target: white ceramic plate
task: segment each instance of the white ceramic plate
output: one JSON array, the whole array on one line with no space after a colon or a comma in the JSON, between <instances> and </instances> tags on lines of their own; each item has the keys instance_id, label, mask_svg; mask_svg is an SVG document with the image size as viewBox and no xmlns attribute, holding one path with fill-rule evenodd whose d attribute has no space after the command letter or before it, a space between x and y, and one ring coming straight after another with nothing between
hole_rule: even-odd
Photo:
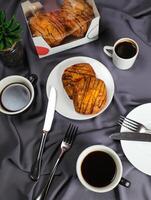
<instances>
[{"instance_id":1,"label":"white ceramic plate","mask_svg":"<svg viewBox=\"0 0 151 200\"><path fill-rule=\"evenodd\" d=\"M146 142L128 141L121 141L121 144L124 152L129 161L138 169L144 173L148 175L151 175L151 142ZM147 103L137 107L130 112L127 116L127 117L143 124L148 128L151 128L151 103ZM121 128L121 132L128 131L129 131L128 129L122 126Z\"/></svg>"},{"instance_id":2,"label":"white ceramic plate","mask_svg":"<svg viewBox=\"0 0 151 200\"><path fill-rule=\"evenodd\" d=\"M87 57L74 57L67 59L58 64L51 72L48 78L46 87L47 95L48 96L50 88L51 85L55 87L57 91L57 96L56 111L62 115L68 118L78 120L84 120L92 118L100 114L104 111L105 111L111 102L114 94L114 82L111 74L105 66L100 62L94 59ZM73 105L73 101L69 98L65 91L63 87L62 80L62 75L65 69L72 65L77 64L79 63L89 63L93 68L96 74L96 77L101 79L104 81L107 88L107 99L106 106L98 113L94 115L86 115L80 114L76 112Z\"/></svg>"}]
</instances>

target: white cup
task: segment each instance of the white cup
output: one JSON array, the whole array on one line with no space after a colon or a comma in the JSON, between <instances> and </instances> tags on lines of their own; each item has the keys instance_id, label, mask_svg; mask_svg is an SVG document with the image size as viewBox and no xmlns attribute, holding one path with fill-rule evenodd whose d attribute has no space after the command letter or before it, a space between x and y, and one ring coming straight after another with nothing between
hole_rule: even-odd
<instances>
[{"instance_id":1,"label":"white cup","mask_svg":"<svg viewBox=\"0 0 151 200\"><path fill-rule=\"evenodd\" d=\"M110 57L112 57L113 62L116 67L123 70L126 70L132 67L138 55L139 51L139 47L137 43L132 39L128 38L122 38L115 42L114 46L104 46L103 51L104 49L105 54ZM117 54L116 49L117 45L121 44L119 43L125 43L123 42L127 42L132 44L136 49L136 53L132 56L128 57L130 58L125 58L121 57Z\"/></svg>"},{"instance_id":2,"label":"white cup","mask_svg":"<svg viewBox=\"0 0 151 200\"><path fill-rule=\"evenodd\" d=\"M94 192L101 193L107 192L113 190L119 183L124 186L128 188L129 186L130 188L130 182L122 177L123 169L121 161L119 157L111 148L101 145L94 145L87 148L83 151L82 152L79 156L77 160L76 166L76 170L77 174L78 177L83 186L90 190ZM82 169L81 171L82 165L84 160L90 153L97 152L97 151L104 152L110 156L113 160L115 164L116 168L113 180L107 185L102 187L96 187L89 184L85 179L82 173ZM108 165L107 167L109 167ZM101 171L101 168L100 169Z\"/></svg>"},{"instance_id":3,"label":"white cup","mask_svg":"<svg viewBox=\"0 0 151 200\"><path fill-rule=\"evenodd\" d=\"M30 94L30 98L26 106L19 110L13 111L8 110L3 106L1 100L0 103L0 112L5 113L3 114L13 115L18 114L26 110L31 104L33 100L35 95L34 88L32 83L35 81L36 81L36 75L30 75L29 77L29 81L27 78L17 75L10 75L12 76L8 76L4 78L0 81L0 96L1 96L3 92L6 89L4 88L9 88L10 86L14 84L15 85L21 85L26 88L28 89L26 90L28 90ZM11 102L11 100L10 98L11 105L15 104L17 102Z\"/></svg>"}]
</instances>

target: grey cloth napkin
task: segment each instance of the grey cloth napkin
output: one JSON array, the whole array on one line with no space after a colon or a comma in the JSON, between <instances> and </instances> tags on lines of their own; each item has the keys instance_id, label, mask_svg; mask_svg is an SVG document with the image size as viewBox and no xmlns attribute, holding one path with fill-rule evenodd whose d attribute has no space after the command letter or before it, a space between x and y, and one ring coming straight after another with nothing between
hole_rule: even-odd
<instances>
[{"instance_id":1,"label":"grey cloth napkin","mask_svg":"<svg viewBox=\"0 0 151 200\"><path fill-rule=\"evenodd\" d=\"M15 13L23 28L23 42L26 53L25 65L10 69L0 63L0 79L8 75L17 74L24 75L28 72L34 73L38 76L38 80L36 88L36 96L32 105L28 111L22 114L15 116L7 116L0 113L0 178L1 182L0 187L0 200L30 200L38 194L46 182L49 171L52 167L59 153L59 145L70 122L72 122L79 126L79 133L72 148L64 157L58 169L49 193L49 200L81 200L85 199L90 200L98 200L102 199L107 200L149 200L151 195L151 178L134 168L124 155L119 142L112 141L109 137L114 131L119 131L119 127L116 124L120 114L126 114L138 105L151 101L151 58L150 54L151 50L151 39L150 35L151 20L151 16L148 10L151 6L151 2L147 0L107 0L96 0L97 6L101 15L101 23L103 30L101 28L99 40L64 52L41 59L39 59L35 53L31 39L21 9L19 0L6 1L0 0L0 8L5 10L9 17ZM115 82L115 94L112 102L108 109L98 117L84 121L76 121L65 118L56 112L51 132L49 134L44 154L41 179L36 183L32 182L29 177L29 172L31 168L35 153L38 148L46 109L47 101L45 86L48 75L57 64L67 58L73 57L71 56L89 56L102 62L110 70ZM127 189L121 186L110 192L101 194L90 192L81 185L76 175L75 166L77 158L83 149L94 144L103 144L115 150L121 158L124 169L123 176L132 182L131 188ZM122 71L116 68L112 63L111 59L104 54L102 49L104 45L113 45L115 41L122 37L130 37L137 41L140 47L140 52L135 64L129 71Z\"/></svg>"}]
</instances>

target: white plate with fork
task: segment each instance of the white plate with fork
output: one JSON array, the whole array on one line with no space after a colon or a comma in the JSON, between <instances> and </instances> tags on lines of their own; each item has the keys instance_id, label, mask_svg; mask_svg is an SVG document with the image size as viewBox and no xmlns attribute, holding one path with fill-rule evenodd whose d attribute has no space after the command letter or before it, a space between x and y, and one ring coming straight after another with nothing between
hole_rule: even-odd
<instances>
[{"instance_id":1,"label":"white plate with fork","mask_svg":"<svg viewBox=\"0 0 151 200\"><path fill-rule=\"evenodd\" d=\"M127 158L133 165L135 167L142 172L148 175L151 175L151 142L147 142L129 141L121 140L121 145L125 155L126 155ZM133 109L126 117L127 117L140 123L144 125L148 128L151 129L151 103L147 103ZM121 126L121 132L124 132L131 131L123 126Z\"/></svg>"}]
</instances>

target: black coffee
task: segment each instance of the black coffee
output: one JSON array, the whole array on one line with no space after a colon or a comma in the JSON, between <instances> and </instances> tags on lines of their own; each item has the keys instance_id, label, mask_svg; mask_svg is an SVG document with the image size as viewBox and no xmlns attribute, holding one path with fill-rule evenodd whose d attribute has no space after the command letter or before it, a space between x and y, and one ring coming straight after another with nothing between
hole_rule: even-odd
<instances>
[{"instance_id":1,"label":"black coffee","mask_svg":"<svg viewBox=\"0 0 151 200\"><path fill-rule=\"evenodd\" d=\"M1 94L0 98L2 106L8 111L12 111L13 112L18 111L22 109L27 106L31 98L30 90L24 85L19 83L13 83L15 84L11 84L4 88Z\"/></svg>"},{"instance_id":2,"label":"black coffee","mask_svg":"<svg viewBox=\"0 0 151 200\"><path fill-rule=\"evenodd\" d=\"M81 166L81 170L83 177L88 184L95 187L103 187L109 185L114 179L116 171L116 165L114 161L111 156L104 152L99 151L95 151L87 155L85 159L83 161Z\"/></svg>"},{"instance_id":3,"label":"black coffee","mask_svg":"<svg viewBox=\"0 0 151 200\"><path fill-rule=\"evenodd\" d=\"M131 42L125 41L126 42L122 42L116 45L115 50L116 54L120 57L126 59L132 58L137 52L137 48L135 44Z\"/></svg>"}]
</instances>

